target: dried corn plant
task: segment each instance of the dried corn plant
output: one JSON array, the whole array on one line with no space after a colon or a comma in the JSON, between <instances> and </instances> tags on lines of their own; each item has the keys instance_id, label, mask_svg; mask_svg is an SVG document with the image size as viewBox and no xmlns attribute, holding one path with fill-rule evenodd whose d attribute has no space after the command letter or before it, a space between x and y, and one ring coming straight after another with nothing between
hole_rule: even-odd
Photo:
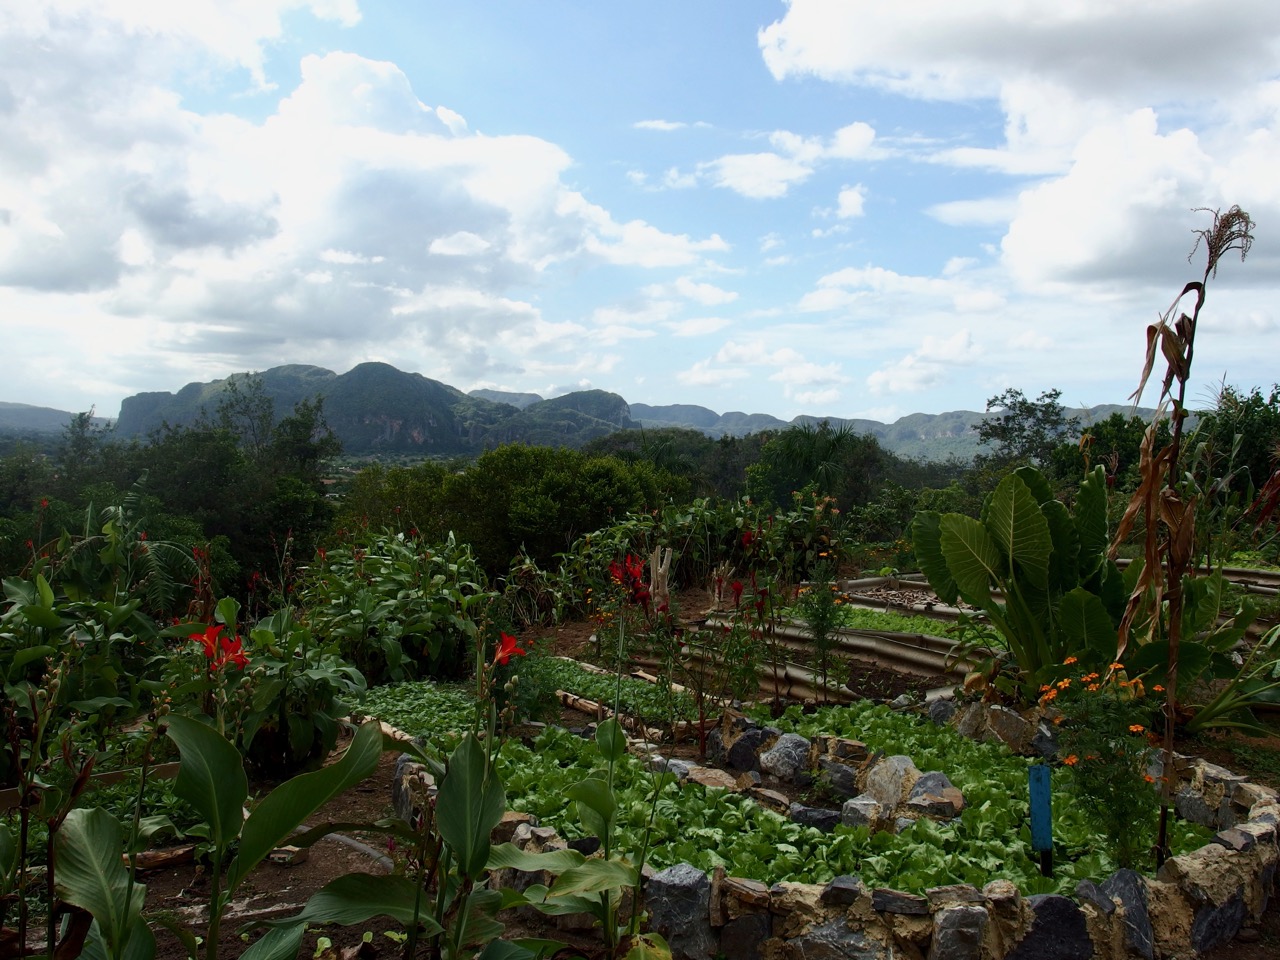
<instances>
[{"instance_id":1,"label":"dried corn plant","mask_svg":"<svg viewBox=\"0 0 1280 960\"><path fill-rule=\"evenodd\" d=\"M1177 716L1178 659L1183 615L1183 580L1193 569L1197 499L1193 489L1181 481L1180 466L1186 409L1185 398L1193 360L1196 333L1209 279L1216 275L1221 259L1236 250L1243 261L1252 245L1254 222L1238 205L1226 211L1201 209L1213 216L1210 228L1196 231L1197 239L1188 260L1203 246L1208 258L1202 279L1188 282L1166 312L1147 329L1146 358L1139 385L1130 398L1137 406L1160 354L1167 364L1156 409L1141 448L1140 481L1117 528L1109 553L1113 560L1140 515L1144 519L1143 566L1133 588L1119 630L1117 660L1123 653L1132 636L1143 644L1159 639L1162 632L1168 643L1163 772L1172 772L1173 733ZM1157 844L1157 864L1167 856L1167 832L1172 776L1162 778L1160 823ZM1172 422L1171 440L1162 449L1156 450L1157 427L1166 415ZM1181 305L1194 295L1189 314Z\"/></svg>"}]
</instances>

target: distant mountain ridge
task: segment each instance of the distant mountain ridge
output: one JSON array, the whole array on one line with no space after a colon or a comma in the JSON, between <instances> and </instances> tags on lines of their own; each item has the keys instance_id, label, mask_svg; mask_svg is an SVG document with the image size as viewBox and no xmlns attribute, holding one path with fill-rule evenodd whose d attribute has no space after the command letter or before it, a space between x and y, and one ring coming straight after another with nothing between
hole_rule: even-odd
<instances>
[{"instance_id":1,"label":"distant mountain ridge","mask_svg":"<svg viewBox=\"0 0 1280 960\"><path fill-rule=\"evenodd\" d=\"M578 448L594 438L627 429L678 427L696 430L714 438L827 422L876 436L885 448L901 456L936 460L954 456L967 460L979 450L977 427L987 415L971 411L908 415L888 425L875 420L804 416L785 421L767 414L732 411L721 414L703 406L630 404L621 396L602 390L577 391L547 400L535 394L475 389L468 394L449 385L381 363L363 363L344 374L309 365L282 365L257 374L281 417L302 400L323 397L325 418L349 454L381 452L429 455L467 455L504 443L517 442ZM122 437L145 436L167 424L181 427L215 415L228 380L188 384L176 392L143 392L124 399L114 431ZM60 433L72 414L23 404L0 403L0 432ZM1066 411L1086 424L1131 409L1123 405L1110 404Z\"/></svg>"}]
</instances>

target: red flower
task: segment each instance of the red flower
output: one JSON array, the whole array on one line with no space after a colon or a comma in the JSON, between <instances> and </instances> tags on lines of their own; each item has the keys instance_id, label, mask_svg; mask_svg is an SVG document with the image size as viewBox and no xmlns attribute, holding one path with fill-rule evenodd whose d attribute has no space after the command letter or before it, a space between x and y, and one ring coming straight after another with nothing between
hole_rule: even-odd
<instances>
[{"instance_id":1,"label":"red flower","mask_svg":"<svg viewBox=\"0 0 1280 960\"><path fill-rule=\"evenodd\" d=\"M734 580L731 584L731 590L733 594L735 608L739 606L744 588L742 582L738 580Z\"/></svg>"},{"instance_id":2,"label":"red flower","mask_svg":"<svg viewBox=\"0 0 1280 960\"><path fill-rule=\"evenodd\" d=\"M239 637L227 638L223 637L219 639L222 650L222 654L213 665L214 670L220 669L228 663L234 663L242 672L249 662L243 650L241 641Z\"/></svg>"},{"instance_id":3,"label":"red flower","mask_svg":"<svg viewBox=\"0 0 1280 960\"><path fill-rule=\"evenodd\" d=\"M212 661L217 654L219 637L224 629L223 625L210 626L203 634L193 633L188 637L192 640L203 644L205 656Z\"/></svg>"},{"instance_id":4,"label":"red flower","mask_svg":"<svg viewBox=\"0 0 1280 960\"><path fill-rule=\"evenodd\" d=\"M743 532L741 539L743 550L750 548L757 535L751 530L747 530Z\"/></svg>"},{"instance_id":5,"label":"red flower","mask_svg":"<svg viewBox=\"0 0 1280 960\"><path fill-rule=\"evenodd\" d=\"M500 640L499 647L495 654L494 664L507 665L511 656L523 656L529 653L528 649L520 647L519 642L515 637L500 631Z\"/></svg>"},{"instance_id":6,"label":"red flower","mask_svg":"<svg viewBox=\"0 0 1280 960\"><path fill-rule=\"evenodd\" d=\"M48 509L49 505L49 500L46 498L41 498L39 505L41 510Z\"/></svg>"},{"instance_id":7,"label":"red flower","mask_svg":"<svg viewBox=\"0 0 1280 960\"><path fill-rule=\"evenodd\" d=\"M641 605L648 614L651 596L648 585L644 583L644 561L628 553L622 563L612 561L609 568L611 579L617 584L626 588L629 594L628 601Z\"/></svg>"},{"instance_id":8,"label":"red flower","mask_svg":"<svg viewBox=\"0 0 1280 960\"><path fill-rule=\"evenodd\" d=\"M326 549L322 547L318 547L317 552L320 559L321 563L327 562L327 554Z\"/></svg>"}]
</instances>

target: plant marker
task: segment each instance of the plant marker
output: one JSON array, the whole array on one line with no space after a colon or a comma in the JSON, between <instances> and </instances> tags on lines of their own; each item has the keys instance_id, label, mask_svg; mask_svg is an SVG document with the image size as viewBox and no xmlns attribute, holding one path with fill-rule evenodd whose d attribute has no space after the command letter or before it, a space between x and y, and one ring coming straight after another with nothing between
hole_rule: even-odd
<instances>
[{"instance_id":1,"label":"plant marker","mask_svg":"<svg viewBox=\"0 0 1280 960\"><path fill-rule=\"evenodd\" d=\"M1052 876L1052 826L1050 780L1050 767L1042 762L1029 767L1030 808L1032 848L1040 853L1040 867L1042 874L1047 877Z\"/></svg>"}]
</instances>

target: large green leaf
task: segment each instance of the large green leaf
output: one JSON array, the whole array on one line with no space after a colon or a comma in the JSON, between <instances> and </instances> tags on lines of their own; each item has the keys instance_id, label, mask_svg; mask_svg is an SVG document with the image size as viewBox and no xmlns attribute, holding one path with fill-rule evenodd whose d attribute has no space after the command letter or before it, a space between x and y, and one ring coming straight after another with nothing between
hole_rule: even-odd
<instances>
[{"instance_id":1,"label":"large green leaf","mask_svg":"<svg viewBox=\"0 0 1280 960\"><path fill-rule=\"evenodd\" d=\"M1106 661L1114 658L1117 644L1117 632L1101 598L1082 588L1077 587L1064 595L1059 607L1059 625L1067 643L1063 653L1080 655L1087 651L1097 660Z\"/></svg>"},{"instance_id":2,"label":"large green leaf","mask_svg":"<svg viewBox=\"0 0 1280 960\"><path fill-rule=\"evenodd\" d=\"M442 837L455 853L461 872L475 877L483 869L489 853L491 832L500 820L505 806L505 795L496 772L489 769L487 759L481 746L474 736L467 734L455 749L449 760L448 770L439 787L436 815Z\"/></svg>"},{"instance_id":3,"label":"large green leaf","mask_svg":"<svg viewBox=\"0 0 1280 960\"><path fill-rule=\"evenodd\" d=\"M579 817L588 832L598 837L607 844L612 832L617 808L616 799L607 782L601 777L593 774L565 789L565 796L577 802Z\"/></svg>"},{"instance_id":4,"label":"large green leaf","mask_svg":"<svg viewBox=\"0 0 1280 960\"><path fill-rule=\"evenodd\" d=\"M1064 593L1079 584L1078 567L1080 546L1077 528L1067 508L1059 500L1049 500L1041 505L1041 510L1048 524L1052 543L1048 581L1049 590L1054 593Z\"/></svg>"},{"instance_id":5,"label":"large green leaf","mask_svg":"<svg viewBox=\"0 0 1280 960\"><path fill-rule=\"evenodd\" d=\"M365 923L377 916L388 916L408 929L415 921L415 903L418 899L414 882L401 875L376 875L354 873L341 876L331 881L309 899L299 914L273 924L278 927L309 924L314 925L330 924L351 925ZM440 926L423 912L427 909L430 898L425 893L418 905L419 914L417 920L428 935L440 932Z\"/></svg>"},{"instance_id":6,"label":"large green leaf","mask_svg":"<svg viewBox=\"0 0 1280 960\"><path fill-rule=\"evenodd\" d=\"M616 762L626 753L627 743L626 736L617 720L611 717L598 725L596 733L596 742L602 758L609 762Z\"/></svg>"},{"instance_id":7,"label":"large green leaf","mask_svg":"<svg viewBox=\"0 0 1280 960\"><path fill-rule=\"evenodd\" d=\"M123 839L118 820L102 808L78 808L68 814L56 839L57 865L55 885L59 897L67 903L88 911L98 923L100 931L111 957L122 957L137 925L143 925L140 915L146 891L146 886L132 881L122 861Z\"/></svg>"},{"instance_id":8,"label":"large green leaf","mask_svg":"<svg viewBox=\"0 0 1280 960\"><path fill-rule=\"evenodd\" d=\"M1052 544L1048 523L1035 497L1024 481L1014 473L1003 479L991 496L986 526L992 538L996 542L1005 558L1007 568L1014 577L1020 572L1034 588L1047 589L1048 573Z\"/></svg>"},{"instance_id":9,"label":"large green leaf","mask_svg":"<svg viewBox=\"0 0 1280 960\"><path fill-rule=\"evenodd\" d=\"M1081 482L1076 498L1075 519L1080 541L1079 559L1081 580L1087 578L1097 568L1109 546L1106 474L1103 466L1097 466Z\"/></svg>"},{"instance_id":10,"label":"large green leaf","mask_svg":"<svg viewBox=\"0 0 1280 960\"><path fill-rule=\"evenodd\" d=\"M957 585L948 567L941 545L941 514L934 511L922 511L916 515L911 527L914 552L921 569L936 593L943 602L954 606L958 599Z\"/></svg>"},{"instance_id":11,"label":"large green leaf","mask_svg":"<svg viewBox=\"0 0 1280 960\"><path fill-rule=\"evenodd\" d=\"M368 721L358 729L350 745L338 761L315 771L295 777L276 788L259 804L244 824L239 852L229 871L228 888L233 891L247 874L311 815L333 797L356 785L375 772L382 750L382 732L378 721Z\"/></svg>"},{"instance_id":12,"label":"large green leaf","mask_svg":"<svg viewBox=\"0 0 1280 960\"><path fill-rule=\"evenodd\" d=\"M181 761L174 787L175 794L192 805L209 827L209 838L218 850L225 851L239 834L243 821L243 808L248 792L248 784L241 756L234 746L209 726L186 716L171 715L167 722L167 735L178 747Z\"/></svg>"},{"instance_id":13,"label":"large green leaf","mask_svg":"<svg viewBox=\"0 0 1280 960\"><path fill-rule=\"evenodd\" d=\"M940 547L959 594L969 603L979 606L985 605L990 599L992 582L1001 579L1001 552L982 524L972 518L957 514L947 514L940 519Z\"/></svg>"},{"instance_id":14,"label":"large green leaf","mask_svg":"<svg viewBox=\"0 0 1280 960\"><path fill-rule=\"evenodd\" d=\"M1035 499L1038 505L1042 506L1054 500L1053 491L1048 481L1036 467L1024 466L1016 469L1012 473L1023 481Z\"/></svg>"},{"instance_id":15,"label":"large green leaf","mask_svg":"<svg viewBox=\"0 0 1280 960\"><path fill-rule=\"evenodd\" d=\"M548 896L554 898L566 896L578 896L607 890L634 886L638 877L635 868L629 864L618 860L594 858L561 873L551 886Z\"/></svg>"},{"instance_id":16,"label":"large green leaf","mask_svg":"<svg viewBox=\"0 0 1280 960\"><path fill-rule=\"evenodd\" d=\"M632 938L632 944L623 960L671 960L672 952L664 938L656 932L648 932L637 935Z\"/></svg>"},{"instance_id":17,"label":"large green leaf","mask_svg":"<svg viewBox=\"0 0 1280 960\"><path fill-rule=\"evenodd\" d=\"M485 869L494 870L509 868L526 872L548 871L554 873L559 873L582 864L586 859L582 853L568 848L538 853L530 853L519 849L509 842L492 846Z\"/></svg>"},{"instance_id":18,"label":"large green leaf","mask_svg":"<svg viewBox=\"0 0 1280 960\"><path fill-rule=\"evenodd\" d=\"M293 925L279 926L269 930L265 935L250 946L241 956L241 960L295 960L298 956L306 929L305 923L298 923Z\"/></svg>"}]
</instances>

